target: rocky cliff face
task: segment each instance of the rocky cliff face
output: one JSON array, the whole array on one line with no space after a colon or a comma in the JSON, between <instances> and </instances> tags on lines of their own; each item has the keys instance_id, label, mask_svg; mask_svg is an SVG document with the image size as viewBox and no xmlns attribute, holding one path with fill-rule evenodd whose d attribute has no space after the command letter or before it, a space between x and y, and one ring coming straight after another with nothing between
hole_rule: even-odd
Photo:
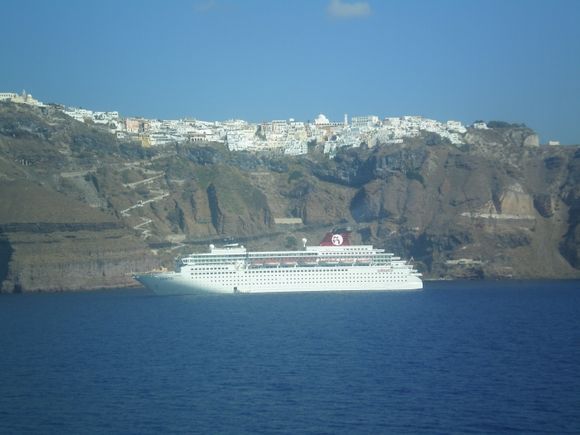
<instances>
[{"instance_id":1,"label":"rocky cliff face","mask_svg":"<svg viewBox=\"0 0 580 435\"><path fill-rule=\"evenodd\" d=\"M221 146L184 144L146 150L132 143L119 143L108 134L76 122L50 109L42 111L21 106L0 104L0 279L3 291L60 290L129 285L131 272L148 270L161 265L171 267L174 255L202 249L204 244L234 238L245 242L251 249L294 247L303 236L314 242L332 225L349 224L354 228L354 242L370 243L414 260L427 278L580 278L580 151L574 147L538 147L535 132L520 126L468 131L463 146L454 146L432 137L416 138L402 144L340 150L334 159L314 154L298 158L229 152ZM303 225L277 225L278 218L301 217Z\"/></svg>"},{"instance_id":2,"label":"rocky cliff face","mask_svg":"<svg viewBox=\"0 0 580 435\"><path fill-rule=\"evenodd\" d=\"M0 292L12 292L58 290L79 290L132 285L131 271L141 270L144 263L150 268L155 265L154 256L146 243L107 206L108 198L100 193L89 173L104 160L113 161L126 154L110 135L75 122L52 109L39 110L17 105L0 104Z\"/></svg>"},{"instance_id":3,"label":"rocky cliff face","mask_svg":"<svg viewBox=\"0 0 580 435\"><path fill-rule=\"evenodd\" d=\"M131 273L140 270L145 264L152 268L155 264L153 256L148 246L126 228L124 224L113 216L96 210L40 185L24 181L2 182L2 200L0 206L0 292L81 290L132 285Z\"/></svg>"}]
</instances>

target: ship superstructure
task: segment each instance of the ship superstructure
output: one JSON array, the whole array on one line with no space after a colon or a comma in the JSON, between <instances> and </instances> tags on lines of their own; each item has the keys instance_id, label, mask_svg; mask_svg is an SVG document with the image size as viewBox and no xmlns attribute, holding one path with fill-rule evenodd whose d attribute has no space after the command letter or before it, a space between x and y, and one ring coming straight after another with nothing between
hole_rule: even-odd
<instances>
[{"instance_id":1,"label":"ship superstructure","mask_svg":"<svg viewBox=\"0 0 580 435\"><path fill-rule=\"evenodd\" d=\"M319 246L307 246L303 239L304 249L299 251L279 251L249 252L244 246L233 244L217 247L211 244L209 253L193 254L180 259L175 272L150 273L134 276L137 280L158 294L172 294L210 292L225 293L259 293L325 291L363 291L414 290L423 288L420 275L411 264L392 254L368 245L350 245L350 232L343 230L336 230L327 234Z\"/></svg>"}]
</instances>

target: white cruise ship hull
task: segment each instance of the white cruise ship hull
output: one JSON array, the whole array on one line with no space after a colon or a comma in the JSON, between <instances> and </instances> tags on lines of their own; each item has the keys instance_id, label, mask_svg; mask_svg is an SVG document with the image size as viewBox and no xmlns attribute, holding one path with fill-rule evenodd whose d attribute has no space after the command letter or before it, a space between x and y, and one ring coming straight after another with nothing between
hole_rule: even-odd
<instances>
[{"instance_id":1,"label":"white cruise ship hull","mask_svg":"<svg viewBox=\"0 0 580 435\"><path fill-rule=\"evenodd\" d=\"M418 274L410 274L405 270L398 271L381 267L317 267L313 268L301 267L293 268L279 268L258 270L227 271L227 273L211 275L205 278L193 275L186 270L179 272L153 273L134 276L136 279L153 292L161 295L184 294L222 293L277 293L300 292L370 291L387 291L418 290L423 288L423 284Z\"/></svg>"}]
</instances>

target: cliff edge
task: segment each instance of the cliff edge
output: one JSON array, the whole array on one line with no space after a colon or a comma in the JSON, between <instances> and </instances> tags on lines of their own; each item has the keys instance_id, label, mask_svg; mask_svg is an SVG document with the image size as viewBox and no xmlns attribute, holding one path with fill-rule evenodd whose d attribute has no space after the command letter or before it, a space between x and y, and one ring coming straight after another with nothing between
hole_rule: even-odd
<instances>
[{"instance_id":1,"label":"cliff edge","mask_svg":"<svg viewBox=\"0 0 580 435\"><path fill-rule=\"evenodd\" d=\"M0 103L0 283L2 292L88 289L132 285L131 273L163 266L171 268L175 255L204 250L206 245L233 239L243 241L250 249L295 248L303 237L316 241L329 226L349 224L354 230L354 243L370 243L413 260L427 279L580 278L580 147L539 147L537 136L529 127L504 125L486 130L468 129L460 146L429 134L398 143L340 149L332 159L315 151L299 157L229 151L220 144L186 143L147 148L135 143L120 141L101 129L72 120L54 108L37 108Z\"/></svg>"}]
</instances>

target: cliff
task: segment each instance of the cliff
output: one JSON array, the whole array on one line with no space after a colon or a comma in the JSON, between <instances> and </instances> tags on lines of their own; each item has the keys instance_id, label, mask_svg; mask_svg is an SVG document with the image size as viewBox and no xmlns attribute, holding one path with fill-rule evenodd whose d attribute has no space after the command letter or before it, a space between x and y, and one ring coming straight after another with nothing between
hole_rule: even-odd
<instances>
[{"instance_id":1,"label":"cliff","mask_svg":"<svg viewBox=\"0 0 580 435\"><path fill-rule=\"evenodd\" d=\"M134 285L130 272L155 265L154 257L147 244L106 206L106 199L74 188L64 188L71 180L86 177L86 168L99 164L99 156L111 153L107 159L114 159L115 151L119 152L114 138L97 130L92 130L61 115L56 111L33 110L25 106L2 104L0 111L0 292L77 290Z\"/></svg>"},{"instance_id":2,"label":"cliff","mask_svg":"<svg viewBox=\"0 0 580 435\"><path fill-rule=\"evenodd\" d=\"M242 241L252 249L294 247L303 236L315 244L326 229L339 223L353 226L355 242L370 243L414 260L427 278L580 278L580 150L576 147L539 147L534 131L518 125L484 130L469 129L460 147L428 135L399 144L340 150L334 159L315 153L297 158L231 152L217 144L181 144L145 150L137 144L120 142L106 132L77 122L56 111L0 103L0 279L3 291L88 289L132 284L131 272L172 265L175 255L204 249L206 244L233 238ZM277 225L276 218L301 218L303 225Z\"/></svg>"}]
</instances>

